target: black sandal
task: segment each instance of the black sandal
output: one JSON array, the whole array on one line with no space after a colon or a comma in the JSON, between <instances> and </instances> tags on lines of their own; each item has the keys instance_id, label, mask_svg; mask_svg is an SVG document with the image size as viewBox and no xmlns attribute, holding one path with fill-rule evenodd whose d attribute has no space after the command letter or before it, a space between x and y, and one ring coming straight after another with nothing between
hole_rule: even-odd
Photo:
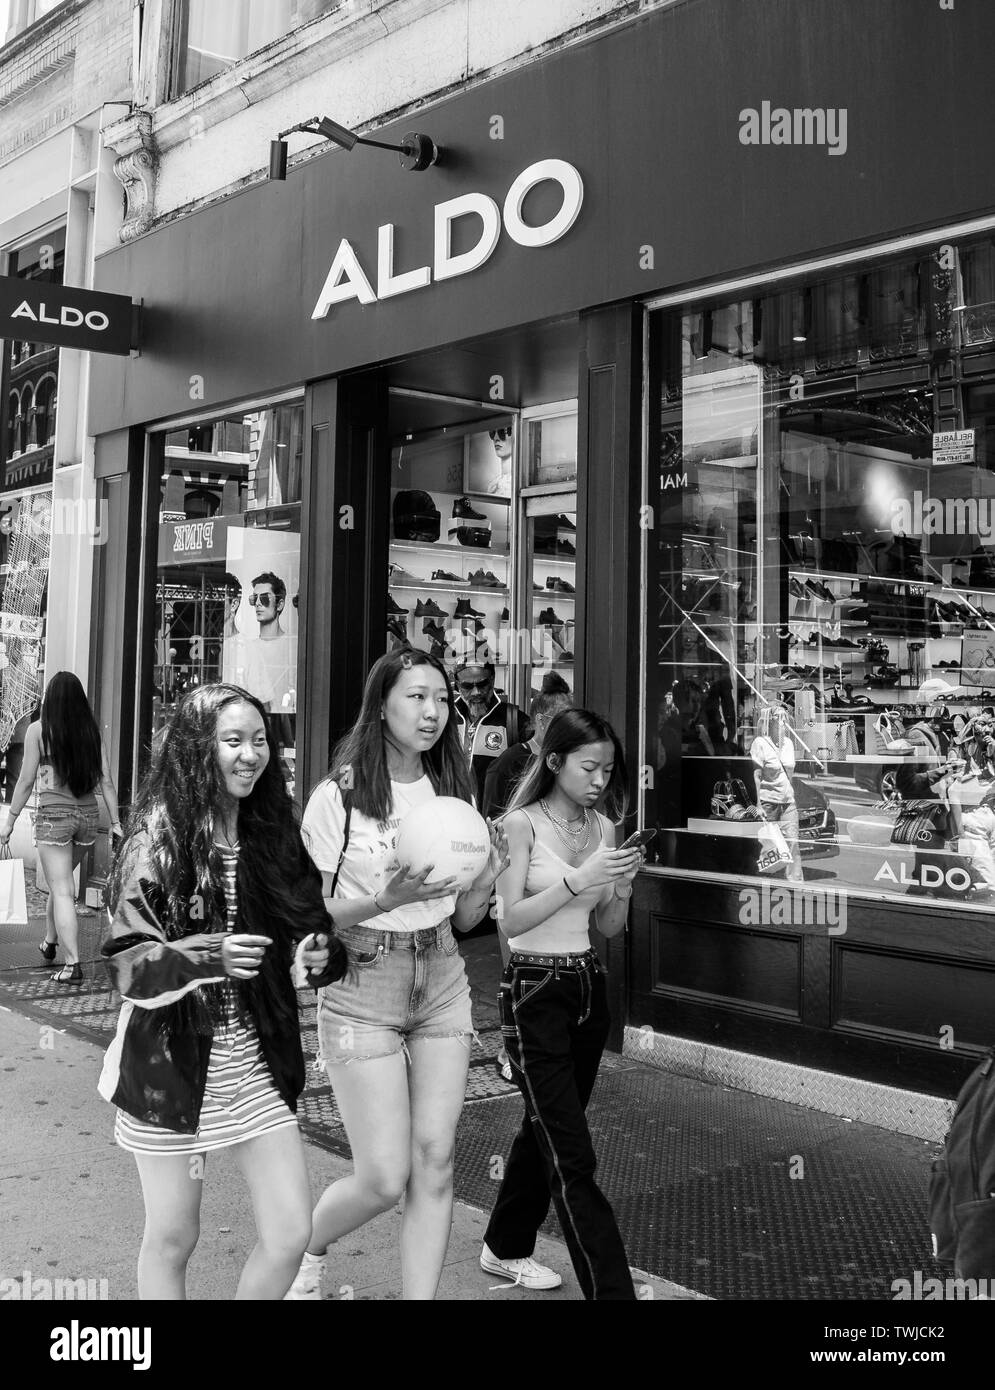
<instances>
[{"instance_id":1,"label":"black sandal","mask_svg":"<svg viewBox=\"0 0 995 1390\"><path fill-rule=\"evenodd\" d=\"M79 963L70 964L66 963L61 969L53 978L53 982L61 984L81 984L83 979L82 969Z\"/></svg>"},{"instance_id":2,"label":"black sandal","mask_svg":"<svg viewBox=\"0 0 995 1390\"><path fill-rule=\"evenodd\" d=\"M53 964L55 959L57 948L57 942L53 943L44 941L37 946L41 954L47 964Z\"/></svg>"}]
</instances>

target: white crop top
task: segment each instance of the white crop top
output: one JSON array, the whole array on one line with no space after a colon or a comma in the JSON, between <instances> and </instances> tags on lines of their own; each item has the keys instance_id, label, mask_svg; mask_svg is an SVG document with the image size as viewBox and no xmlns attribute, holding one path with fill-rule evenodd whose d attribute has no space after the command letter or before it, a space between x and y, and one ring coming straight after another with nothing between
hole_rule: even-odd
<instances>
[{"instance_id":1,"label":"white crop top","mask_svg":"<svg viewBox=\"0 0 995 1390\"><path fill-rule=\"evenodd\" d=\"M608 901L613 891L612 885L608 884L584 890L534 928L509 940L512 951L565 953L584 951L590 946L589 916L600 903ZM571 883L571 875L579 871L584 865L572 865L547 846L537 835L535 823L530 813L522 808L532 827L533 839L525 885L525 896L530 897L561 883L565 875ZM603 844L611 824L601 813L595 812L601 837L593 852Z\"/></svg>"}]
</instances>

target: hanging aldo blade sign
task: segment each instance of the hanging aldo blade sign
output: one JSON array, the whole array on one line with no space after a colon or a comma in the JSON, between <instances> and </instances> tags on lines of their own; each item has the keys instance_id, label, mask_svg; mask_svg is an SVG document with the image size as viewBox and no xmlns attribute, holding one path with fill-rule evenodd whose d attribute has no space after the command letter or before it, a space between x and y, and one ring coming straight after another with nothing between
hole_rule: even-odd
<instances>
[{"instance_id":1,"label":"hanging aldo blade sign","mask_svg":"<svg viewBox=\"0 0 995 1390\"><path fill-rule=\"evenodd\" d=\"M89 351L126 355L137 345L137 307L128 297L15 277L0 276L0 338L69 347Z\"/></svg>"},{"instance_id":2,"label":"hanging aldo blade sign","mask_svg":"<svg viewBox=\"0 0 995 1390\"><path fill-rule=\"evenodd\" d=\"M490 195L470 192L434 206L433 263L398 273L394 269L394 224L379 226L376 283L375 290L349 239L342 238L312 312L312 320L326 317L333 306L354 299L365 305L421 288L433 282L468 274L483 265L495 251L503 227L511 239L523 247L546 247L563 237L575 223L583 201L583 181L575 167L559 159L544 159L529 166L513 181L501 209ZM539 185L548 182L560 185L562 203L555 215L541 225L528 225L521 214L526 196ZM457 219L475 215L481 223L481 231L475 246L455 254L452 248L452 228Z\"/></svg>"}]
</instances>

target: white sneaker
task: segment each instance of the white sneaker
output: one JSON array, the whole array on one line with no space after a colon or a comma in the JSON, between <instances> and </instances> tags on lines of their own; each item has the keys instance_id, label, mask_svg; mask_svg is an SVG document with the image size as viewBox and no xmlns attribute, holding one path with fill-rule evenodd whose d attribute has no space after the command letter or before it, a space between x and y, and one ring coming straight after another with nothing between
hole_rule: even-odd
<instances>
[{"instance_id":1,"label":"white sneaker","mask_svg":"<svg viewBox=\"0 0 995 1390\"><path fill-rule=\"evenodd\" d=\"M321 1288L325 1269L326 1259L325 1255L317 1256L305 1252L298 1272L290 1288L284 1297L284 1301L311 1300L321 1300Z\"/></svg>"},{"instance_id":2,"label":"white sneaker","mask_svg":"<svg viewBox=\"0 0 995 1390\"><path fill-rule=\"evenodd\" d=\"M562 1283L562 1277L551 1269L543 1266L531 1257L508 1260L500 1260L485 1243L480 1256L480 1266L486 1272L502 1276L523 1287L536 1290L548 1290L560 1287Z\"/></svg>"}]
</instances>

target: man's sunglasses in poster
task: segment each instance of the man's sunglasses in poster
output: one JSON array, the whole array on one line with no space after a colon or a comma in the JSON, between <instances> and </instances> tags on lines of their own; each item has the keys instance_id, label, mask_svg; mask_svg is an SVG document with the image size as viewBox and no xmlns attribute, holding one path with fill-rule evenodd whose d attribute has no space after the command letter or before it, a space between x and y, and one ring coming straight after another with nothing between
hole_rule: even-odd
<instances>
[{"instance_id":1,"label":"man's sunglasses in poster","mask_svg":"<svg viewBox=\"0 0 995 1390\"><path fill-rule=\"evenodd\" d=\"M489 430L489 437L494 442L510 439L512 434L512 427L508 426L495 429Z\"/></svg>"},{"instance_id":2,"label":"man's sunglasses in poster","mask_svg":"<svg viewBox=\"0 0 995 1390\"><path fill-rule=\"evenodd\" d=\"M270 594L263 593L261 594L250 594L247 601L251 605L257 605L264 608L268 608L275 596Z\"/></svg>"}]
</instances>

